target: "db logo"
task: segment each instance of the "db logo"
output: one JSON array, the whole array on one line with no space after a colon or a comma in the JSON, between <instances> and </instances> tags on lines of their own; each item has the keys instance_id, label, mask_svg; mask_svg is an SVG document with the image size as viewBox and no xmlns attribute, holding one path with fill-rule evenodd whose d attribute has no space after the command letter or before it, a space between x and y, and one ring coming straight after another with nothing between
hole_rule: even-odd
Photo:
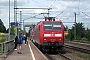
<instances>
[{"instance_id":1,"label":"db logo","mask_svg":"<svg viewBox=\"0 0 90 60\"><path fill-rule=\"evenodd\" d=\"M56 36L54 35L56 34L51 34L52 37Z\"/></svg>"}]
</instances>

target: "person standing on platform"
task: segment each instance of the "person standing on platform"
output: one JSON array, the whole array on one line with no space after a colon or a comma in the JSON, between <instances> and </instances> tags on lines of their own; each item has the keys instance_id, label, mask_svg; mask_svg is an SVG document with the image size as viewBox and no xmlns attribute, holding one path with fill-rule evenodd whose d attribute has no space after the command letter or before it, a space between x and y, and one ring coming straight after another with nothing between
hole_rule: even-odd
<instances>
[{"instance_id":1,"label":"person standing on platform","mask_svg":"<svg viewBox=\"0 0 90 60\"><path fill-rule=\"evenodd\" d=\"M24 38L25 37L21 34L23 33L20 33L18 41L18 54L22 54L21 51Z\"/></svg>"},{"instance_id":2,"label":"person standing on platform","mask_svg":"<svg viewBox=\"0 0 90 60\"><path fill-rule=\"evenodd\" d=\"M17 50L18 38L18 36L16 36L15 39L15 45L14 50Z\"/></svg>"},{"instance_id":3,"label":"person standing on platform","mask_svg":"<svg viewBox=\"0 0 90 60\"><path fill-rule=\"evenodd\" d=\"M27 41L27 36L24 35L25 43L25 45L28 44Z\"/></svg>"}]
</instances>

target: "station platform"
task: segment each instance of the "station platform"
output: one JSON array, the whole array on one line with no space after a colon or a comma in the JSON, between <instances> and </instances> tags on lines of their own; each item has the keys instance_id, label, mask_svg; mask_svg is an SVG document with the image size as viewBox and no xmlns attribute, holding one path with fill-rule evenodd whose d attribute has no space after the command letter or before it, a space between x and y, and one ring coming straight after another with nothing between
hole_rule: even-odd
<instances>
[{"instance_id":1,"label":"station platform","mask_svg":"<svg viewBox=\"0 0 90 60\"><path fill-rule=\"evenodd\" d=\"M21 49L22 54L18 54L18 51L17 50L13 50L13 52L7 56L4 60L48 60L38 49L29 39L28 44L29 45L25 45L23 42L22 47L22 51Z\"/></svg>"}]
</instances>

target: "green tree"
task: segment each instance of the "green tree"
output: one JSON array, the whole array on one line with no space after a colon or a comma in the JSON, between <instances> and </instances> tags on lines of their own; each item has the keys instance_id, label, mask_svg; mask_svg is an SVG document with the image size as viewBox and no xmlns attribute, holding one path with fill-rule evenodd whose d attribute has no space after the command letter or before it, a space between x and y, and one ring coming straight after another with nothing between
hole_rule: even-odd
<instances>
[{"instance_id":1,"label":"green tree","mask_svg":"<svg viewBox=\"0 0 90 60\"><path fill-rule=\"evenodd\" d=\"M15 34L14 31L15 33L14 27L13 25L11 28L10 26L10 35L15 35ZM9 33L9 27L6 32L7 33Z\"/></svg>"},{"instance_id":2,"label":"green tree","mask_svg":"<svg viewBox=\"0 0 90 60\"><path fill-rule=\"evenodd\" d=\"M87 28L86 33L85 35L87 39L90 43L90 29L88 29Z\"/></svg>"},{"instance_id":3,"label":"green tree","mask_svg":"<svg viewBox=\"0 0 90 60\"><path fill-rule=\"evenodd\" d=\"M9 31L9 27L6 31L7 34Z\"/></svg>"},{"instance_id":4,"label":"green tree","mask_svg":"<svg viewBox=\"0 0 90 60\"><path fill-rule=\"evenodd\" d=\"M83 25L83 23L76 23L76 38L78 36L82 38L85 37L85 29Z\"/></svg>"},{"instance_id":5,"label":"green tree","mask_svg":"<svg viewBox=\"0 0 90 60\"><path fill-rule=\"evenodd\" d=\"M70 40L74 40L74 35L75 31L74 33L75 29L76 26L76 40L80 40L81 38L85 37L85 29L82 23L76 23L76 25L75 23L73 27L72 25L72 28L68 30L68 34L69 32L68 36L65 37Z\"/></svg>"},{"instance_id":6,"label":"green tree","mask_svg":"<svg viewBox=\"0 0 90 60\"><path fill-rule=\"evenodd\" d=\"M0 32L5 33L6 31L6 29L2 21L1 20L0 18Z\"/></svg>"},{"instance_id":7,"label":"green tree","mask_svg":"<svg viewBox=\"0 0 90 60\"><path fill-rule=\"evenodd\" d=\"M10 35L14 35L14 27L13 25L10 29Z\"/></svg>"},{"instance_id":8,"label":"green tree","mask_svg":"<svg viewBox=\"0 0 90 60\"><path fill-rule=\"evenodd\" d=\"M68 31L68 27L66 25L64 28L64 31Z\"/></svg>"}]
</instances>

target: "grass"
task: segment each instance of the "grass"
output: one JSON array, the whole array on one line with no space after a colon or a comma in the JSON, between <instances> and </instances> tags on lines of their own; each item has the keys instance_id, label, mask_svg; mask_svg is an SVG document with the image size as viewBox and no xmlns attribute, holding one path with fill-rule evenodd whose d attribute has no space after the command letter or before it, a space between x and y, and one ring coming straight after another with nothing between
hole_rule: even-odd
<instances>
[{"instance_id":1,"label":"grass","mask_svg":"<svg viewBox=\"0 0 90 60\"><path fill-rule=\"evenodd\" d=\"M84 55L80 54L78 55L81 59L82 58L86 60L90 60L90 55Z\"/></svg>"},{"instance_id":2,"label":"grass","mask_svg":"<svg viewBox=\"0 0 90 60\"><path fill-rule=\"evenodd\" d=\"M81 58L85 60L90 60L90 55L88 54L84 54L83 52L83 54L78 52L74 52L74 54Z\"/></svg>"}]
</instances>

